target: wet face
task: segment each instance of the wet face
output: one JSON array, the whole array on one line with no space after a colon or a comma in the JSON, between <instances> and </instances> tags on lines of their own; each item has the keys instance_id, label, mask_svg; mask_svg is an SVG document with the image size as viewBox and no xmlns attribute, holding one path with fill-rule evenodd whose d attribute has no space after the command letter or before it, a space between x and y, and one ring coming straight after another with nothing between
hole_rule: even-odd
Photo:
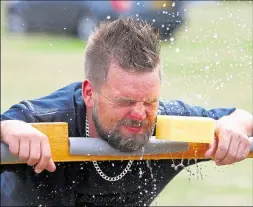
<instances>
[{"instance_id":1,"label":"wet face","mask_svg":"<svg viewBox=\"0 0 253 207\"><path fill-rule=\"evenodd\" d=\"M102 86L101 90L95 98L92 113L92 118L97 132L100 137L108 141L112 146L121 150L122 151L132 151L137 150L147 143L152 134L157 113L159 96L160 94L160 80L158 67L154 72L139 73L141 74L135 73L127 72L112 64L108 74L108 78L106 84Z\"/></svg>"}]
</instances>

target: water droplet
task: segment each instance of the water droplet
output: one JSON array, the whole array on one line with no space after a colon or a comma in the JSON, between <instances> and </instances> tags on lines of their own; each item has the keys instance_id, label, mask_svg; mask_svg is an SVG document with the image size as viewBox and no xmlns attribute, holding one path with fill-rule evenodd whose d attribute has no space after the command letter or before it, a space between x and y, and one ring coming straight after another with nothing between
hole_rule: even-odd
<instances>
[{"instance_id":1,"label":"water droplet","mask_svg":"<svg viewBox=\"0 0 253 207\"><path fill-rule=\"evenodd\" d=\"M141 161L143 158L145 148L143 147L142 146L142 151L140 159Z\"/></svg>"},{"instance_id":2,"label":"water droplet","mask_svg":"<svg viewBox=\"0 0 253 207\"><path fill-rule=\"evenodd\" d=\"M107 16L107 19L110 19L111 17L112 16Z\"/></svg>"},{"instance_id":3,"label":"water droplet","mask_svg":"<svg viewBox=\"0 0 253 207\"><path fill-rule=\"evenodd\" d=\"M154 179L152 168L149 160L146 161L147 166L149 169L150 170L151 178Z\"/></svg>"},{"instance_id":4,"label":"water droplet","mask_svg":"<svg viewBox=\"0 0 253 207\"><path fill-rule=\"evenodd\" d=\"M144 173L143 173L141 168L139 168L139 178L141 178Z\"/></svg>"},{"instance_id":5,"label":"water droplet","mask_svg":"<svg viewBox=\"0 0 253 207\"><path fill-rule=\"evenodd\" d=\"M64 29L65 30L66 30L65 26Z\"/></svg>"},{"instance_id":6,"label":"water droplet","mask_svg":"<svg viewBox=\"0 0 253 207\"><path fill-rule=\"evenodd\" d=\"M155 19L151 20L154 22L155 22Z\"/></svg>"},{"instance_id":7,"label":"water droplet","mask_svg":"<svg viewBox=\"0 0 253 207\"><path fill-rule=\"evenodd\" d=\"M218 34L216 32L213 36L213 38L216 38L214 39L218 38Z\"/></svg>"}]
</instances>

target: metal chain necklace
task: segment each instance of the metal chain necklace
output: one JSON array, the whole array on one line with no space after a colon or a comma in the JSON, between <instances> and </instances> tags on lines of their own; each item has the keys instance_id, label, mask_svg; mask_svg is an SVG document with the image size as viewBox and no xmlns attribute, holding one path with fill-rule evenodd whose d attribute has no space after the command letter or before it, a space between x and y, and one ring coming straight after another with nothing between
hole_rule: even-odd
<instances>
[{"instance_id":1,"label":"metal chain necklace","mask_svg":"<svg viewBox=\"0 0 253 207\"><path fill-rule=\"evenodd\" d=\"M118 175L114 177L110 177L105 174L101 169L98 164L97 161L92 161L95 168L99 175L104 179L108 181L117 181L124 177L130 169L132 165L133 161L131 160L130 159L126 167L121 173L121 174ZM86 115L86 125L85 123L86 131L86 137L90 137L89 132L89 126L87 117L87 113Z\"/></svg>"}]
</instances>

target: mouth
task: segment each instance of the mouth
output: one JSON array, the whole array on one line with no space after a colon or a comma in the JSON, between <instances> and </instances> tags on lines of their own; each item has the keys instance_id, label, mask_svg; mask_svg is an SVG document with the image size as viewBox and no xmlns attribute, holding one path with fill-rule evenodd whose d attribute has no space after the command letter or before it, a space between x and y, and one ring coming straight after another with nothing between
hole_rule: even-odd
<instances>
[{"instance_id":1,"label":"mouth","mask_svg":"<svg viewBox=\"0 0 253 207\"><path fill-rule=\"evenodd\" d=\"M129 126L123 125L124 128L128 130L127 131L134 133L140 133L142 131L143 127L141 126Z\"/></svg>"}]
</instances>

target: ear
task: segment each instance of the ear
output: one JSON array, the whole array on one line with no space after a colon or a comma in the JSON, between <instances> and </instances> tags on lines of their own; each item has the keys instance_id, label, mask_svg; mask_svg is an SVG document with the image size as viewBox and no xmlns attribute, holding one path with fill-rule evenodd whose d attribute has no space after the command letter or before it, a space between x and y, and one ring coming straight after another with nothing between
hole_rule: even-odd
<instances>
[{"instance_id":1,"label":"ear","mask_svg":"<svg viewBox=\"0 0 253 207\"><path fill-rule=\"evenodd\" d=\"M86 79L86 80L83 81L82 86L82 96L84 101L87 108L89 108L93 107L94 99L94 90L92 85L90 81Z\"/></svg>"}]
</instances>

